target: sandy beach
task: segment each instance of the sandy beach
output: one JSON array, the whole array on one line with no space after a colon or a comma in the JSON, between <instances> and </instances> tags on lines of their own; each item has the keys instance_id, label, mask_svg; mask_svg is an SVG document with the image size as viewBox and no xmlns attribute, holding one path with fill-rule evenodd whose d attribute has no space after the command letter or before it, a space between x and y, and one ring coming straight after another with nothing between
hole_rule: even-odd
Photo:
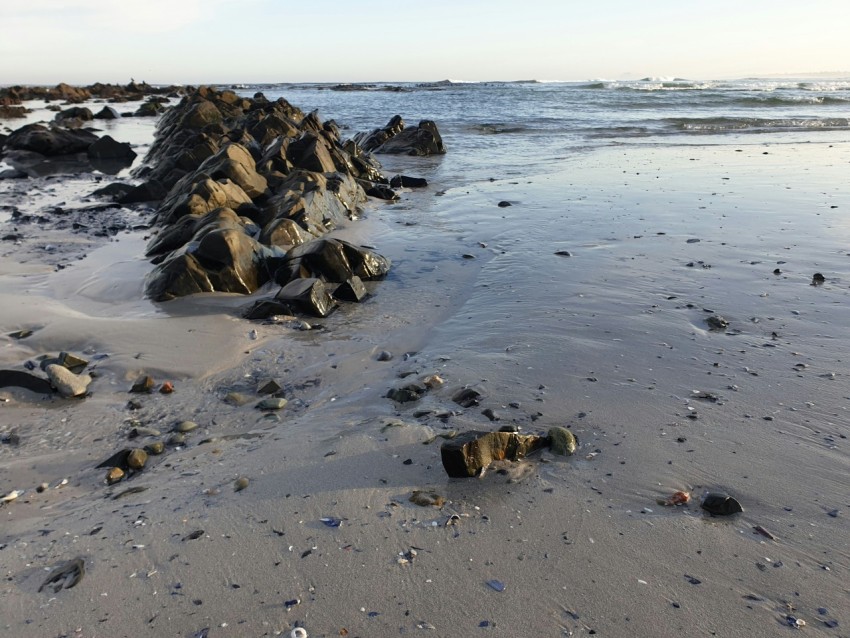
<instances>
[{"instance_id":1,"label":"sandy beach","mask_svg":"<svg viewBox=\"0 0 850 638\"><path fill-rule=\"evenodd\" d=\"M781 636L796 631L844 637L850 626L850 480L848 401L850 322L846 311L850 277L847 172L850 144L807 142L790 135L721 144L630 142L586 150L558 162L554 170L445 187L434 181L422 192L405 189L395 205L370 199L361 218L332 235L374 247L394 263L386 280L368 283L371 296L301 330L298 321L250 322L237 315L250 298L213 292L158 304L144 298L146 228L80 244L38 233L0 247L0 369L23 369L24 362L65 351L86 357L95 376L86 399L46 398L19 388L0 388L0 435L19 439L0 445L0 495L24 491L0 509L0 633L11 637L226 636L337 636ZM577 455L563 458L545 450L517 463L499 462L480 478L448 479L440 461L441 434L508 425L530 434L567 426L580 440ZM126 446L132 428L156 429L164 440L184 420L199 426L130 479L108 487L98 464ZM389 389L435 374L445 383L415 403L398 404L385 397ZM40 588L52 569L80 557L86 573L72 589ZM707 492L733 495L745 510L734 516L711 516L699 506ZM288 403L280 412L257 410L258 384L276 378ZM128 389L141 374L175 384L173 394L132 395ZM71 202L84 190L75 179L49 185L41 179L34 187ZM381 158L387 173L429 171L417 158ZM451 397L466 385L482 392L481 406L462 409ZM409 501L415 490L433 491L445 500L441 508ZM658 504L679 490L692 496L684 506ZM717 331L706 320L719 315L729 325ZM61 244L60 258L43 243Z\"/></svg>"}]
</instances>

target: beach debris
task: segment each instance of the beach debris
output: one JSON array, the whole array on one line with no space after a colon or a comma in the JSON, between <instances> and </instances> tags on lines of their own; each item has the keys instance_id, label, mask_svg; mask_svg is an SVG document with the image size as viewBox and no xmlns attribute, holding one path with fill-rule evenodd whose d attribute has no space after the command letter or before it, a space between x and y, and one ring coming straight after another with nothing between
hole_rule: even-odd
<instances>
[{"instance_id":1,"label":"beach debris","mask_svg":"<svg viewBox=\"0 0 850 638\"><path fill-rule=\"evenodd\" d=\"M210 628L206 627L198 631L193 634L192 638L208 638Z\"/></svg>"},{"instance_id":2,"label":"beach debris","mask_svg":"<svg viewBox=\"0 0 850 638\"><path fill-rule=\"evenodd\" d=\"M12 491L0 498L0 505L4 505L13 501L20 497L24 492L21 490L12 490Z\"/></svg>"},{"instance_id":3,"label":"beach debris","mask_svg":"<svg viewBox=\"0 0 850 638\"><path fill-rule=\"evenodd\" d=\"M491 579L485 583L492 589L498 592L503 592L505 589L505 585L503 582L496 579Z\"/></svg>"},{"instance_id":4,"label":"beach debris","mask_svg":"<svg viewBox=\"0 0 850 638\"><path fill-rule=\"evenodd\" d=\"M204 535L204 530L200 529L192 532L183 537L182 541L192 540L196 540Z\"/></svg>"},{"instance_id":5,"label":"beach debris","mask_svg":"<svg viewBox=\"0 0 850 638\"><path fill-rule=\"evenodd\" d=\"M85 395L89 385L92 381L91 375L85 374L76 374L64 366L59 364L49 364L44 368L51 385L64 397L68 398L79 397Z\"/></svg>"},{"instance_id":6,"label":"beach debris","mask_svg":"<svg viewBox=\"0 0 850 638\"><path fill-rule=\"evenodd\" d=\"M761 535L771 540L776 540L776 537L770 532L760 525L755 525L757 526L753 526L754 533Z\"/></svg>"},{"instance_id":7,"label":"beach debris","mask_svg":"<svg viewBox=\"0 0 850 638\"><path fill-rule=\"evenodd\" d=\"M690 493L683 491L676 491L669 497L665 499L660 498L656 501L659 505L668 506L678 506L687 504L690 500Z\"/></svg>"},{"instance_id":8,"label":"beach debris","mask_svg":"<svg viewBox=\"0 0 850 638\"><path fill-rule=\"evenodd\" d=\"M496 460L518 461L531 453L548 445L549 441L547 437L504 432L486 432L473 430L464 433L441 445L441 457L444 468L450 477L461 478L480 476L491 463Z\"/></svg>"},{"instance_id":9,"label":"beach debris","mask_svg":"<svg viewBox=\"0 0 850 638\"><path fill-rule=\"evenodd\" d=\"M512 206L512 203L506 200L503 200L497 203L498 207L503 208Z\"/></svg>"},{"instance_id":10,"label":"beach debris","mask_svg":"<svg viewBox=\"0 0 850 638\"><path fill-rule=\"evenodd\" d=\"M707 318L706 322L708 325L710 330L715 331L724 331L729 327L729 322L723 317L719 315L712 315Z\"/></svg>"},{"instance_id":11,"label":"beach debris","mask_svg":"<svg viewBox=\"0 0 850 638\"><path fill-rule=\"evenodd\" d=\"M825 284L825 278L823 274L817 271L812 277L811 286L819 286Z\"/></svg>"},{"instance_id":12,"label":"beach debris","mask_svg":"<svg viewBox=\"0 0 850 638\"><path fill-rule=\"evenodd\" d=\"M408 501L423 507L432 506L440 508L445 504L445 498L434 491L414 490Z\"/></svg>"},{"instance_id":13,"label":"beach debris","mask_svg":"<svg viewBox=\"0 0 850 638\"><path fill-rule=\"evenodd\" d=\"M833 518L837 518L839 515L839 511L838 509L834 509L827 512L827 515Z\"/></svg>"},{"instance_id":14,"label":"beach debris","mask_svg":"<svg viewBox=\"0 0 850 638\"><path fill-rule=\"evenodd\" d=\"M170 394L174 392L174 384L170 381L166 381L159 387L159 392L162 394Z\"/></svg>"},{"instance_id":15,"label":"beach debris","mask_svg":"<svg viewBox=\"0 0 850 638\"><path fill-rule=\"evenodd\" d=\"M148 375L141 375L133 384L129 392L134 393L151 393L153 390L156 384L153 378Z\"/></svg>"},{"instance_id":16,"label":"beach debris","mask_svg":"<svg viewBox=\"0 0 850 638\"><path fill-rule=\"evenodd\" d=\"M698 585L702 583L702 581L690 575L686 574L685 573L684 577L690 584L694 585Z\"/></svg>"},{"instance_id":17,"label":"beach debris","mask_svg":"<svg viewBox=\"0 0 850 638\"><path fill-rule=\"evenodd\" d=\"M430 390L434 390L434 389L443 385L444 381L440 376L436 374L431 375L427 376L422 381L423 385Z\"/></svg>"},{"instance_id":18,"label":"beach debris","mask_svg":"<svg viewBox=\"0 0 850 638\"><path fill-rule=\"evenodd\" d=\"M379 352L376 358L377 361L384 362L392 360L393 356L391 352L385 350L380 352Z\"/></svg>"},{"instance_id":19,"label":"beach debris","mask_svg":"<svg viewBox=\"0 0 850 638\"><path fill-rule=\"evenodd\" d=\"M238 477L234 482L234 491L239 492L247 488L249 484L249 479L245 477Z\"/></svg>"},{"instance_id":20,"label":"beach debris","mask_svg":"<svg viewBox=\"0 0 850 638\"><path fill-rule=\"evenodd\" d=\"M800 629L806 626L806 621L800 618L796 617L792 615L788 615L784 618L787 625L793 628Z\"/></svg>"},{"instance_id":21,"label":"beach debris","mask_svg":"<svg viewBox=\"0 0 850 638\"><path fill-rule=\"evenodd\" d=\"M462 407L466 408L478 406L483 395L477 389L466 387L461 389L453 395L452 400L453 401Z\"/></svg>"},{"instance_id":22,"label":"beach debris","mask_svg":"<svg viewBox=\"0 0 850 638\"><path fill-rule=\"evenodd\" d=\"M702 508L714 516L726 516L738 513L743 512L743 508L737 500L727 494L719 493L708 493L705 497L701 505Z\"/></svg>"},{"instance_id":23,"label":"beach debris","mask_svg":"<svg viewBox=\"0 0 850 638\"><path fill-rule=\"evenodd\" d=\"M549 429L548 434L550 447L550 451L554 454L565 456L570 456L576 453L578 442L572 431L562 427L556 426Z\"/></svg>"},{"instance_id":24,"label":"beach debris","mask_svg":"<svg viewBox=\"0 0 850 638\"><path fill-rule=\"evenodd\" d=\"M52 570L38 589L39 593L48 585L53 585L54 594L63 589L68 589L72 588L78 584L85 574L85 564L83 559L78 557L65 562Z\"/></svg>"},{"instance_id":25,"label":"beach debris","mask_svg":"<svg viewBox=\"0 0 850 638\"><path fill-rule=\"evenodd\" d=\"M341 525L342 521L341 519L334 517L324 517L319 520L326 526L332 528L337 528Z\"/></svg>"},{"instance_id":26,"label":"beach debris","mask_svg":"<svg viewBox=\"0 0 850 638\"><path fill-rule=\"evenodd\" d=\"M300 604L301 600L298 598L293 598L295 599L291 599L284 602L284 606L287 610L287 611L291 609L291 608Z\"/></svg>"},{"instance_id":27,"label":"beach debris","mask_svg":"<svg viewBox=\"0 0 850 638\"><path fill-rule=\"evenodd\" d=\"M290 633L290 638L308 638L308 634L304 628L300 627L295 627Z\"/></svg>"},{"instance_id":28,"label":"beach debris","mask_svg":"<svg viewBox=\"0 0 850 638\"><path fill-rule=\"evenodd\" d=\"M571 257L572 255L571 251L565 250L559 250L554 253L554 255L558 256L567 257Z\"/></svg>"},{"instance_id":29,"label":"beach debris","mask_svg":"<svg viewBox=\"0 0 850 638\"><path fill-rule=\"evenodd\" d=\"M408 564L412 564L417 556L418 556L418 552L416 548L411 547L407 551L399 552L398 564L403 565Z\"/></svg>"}]
</instances>

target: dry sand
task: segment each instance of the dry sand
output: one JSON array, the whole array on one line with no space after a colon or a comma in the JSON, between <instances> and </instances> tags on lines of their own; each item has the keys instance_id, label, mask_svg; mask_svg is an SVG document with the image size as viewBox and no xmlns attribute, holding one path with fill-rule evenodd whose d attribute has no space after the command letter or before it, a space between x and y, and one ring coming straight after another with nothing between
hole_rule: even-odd
<instances>
[{"instance_id":1,"label":"dry sand","mask_svg":"<svg viewBox=\"0 0 850 638\"><path fill-rule=\"evenodd\" d=\"M16 368L37 355L65 350L99 358L89 399L64 401L3 389L0 432L18 431L21 445L0 445L0 495L19 488L27 493L0 509L0 632L9 636L288 636L296 625L317 636L780 636L790 631L787 616L806 620L804 631L842 637L850 626L848 459L848 244L846 171L850 145L783 144L765 147L757 141L737 146L631 146L598 150L569 162L555 175L473 185L444 194L408 194L399 206L376 205L341 235L375 246L395 267L366 304L346 307L321 323L325 330L298 331L289 324L253 324L233 317L244 298L214 295L154 306L141 298L143 236L126 232L57 273L32 251L7 251L0 263L0 332L37 328L29 339L0 341L0 368ZM567 424L580 438L579 454L566 459L547 453L488 471L482 479L448 480L440 464L438 433L506 424L531 432ZM125 446L134 421L165 432L185 418L200 424L185 446L171 449L130 480L108 488L96 464ZM436 372L447 382L416 404L397 406L384 397L389 388ZM77 556L85 560L86 576L72 589L37 591L51 568ZM254 408L256 382L270 376L280 380L290 404L279 413L265 414ZM141 396L141 410L127 410L128 388L140 373L175 382L175 394ZM742 502L745 512L732 518L711 518L698 505L707 491L726 491ZM482 407L463 410L451 402L452 392L469 383L485 391ZM442 509L416 506L407 500L415 489L433 489L447 500ZM690 505L672 508L655 503L680 489L694 495ZM710 331L704 319L715 312L730 321L726 332ZM253 398L241 407L221 400L233 390ZM502 420L492 424L479 412L494 408ZM814 272L824 273L824 285L810 286ZM375 360L382 349L395 354L387 363ZM694 391L712 393L718 401L700 400ZM233 490L240 476L250 480L246 489ZM136 485L148 489L115 498Z\"/></svg>"}]
</instances>

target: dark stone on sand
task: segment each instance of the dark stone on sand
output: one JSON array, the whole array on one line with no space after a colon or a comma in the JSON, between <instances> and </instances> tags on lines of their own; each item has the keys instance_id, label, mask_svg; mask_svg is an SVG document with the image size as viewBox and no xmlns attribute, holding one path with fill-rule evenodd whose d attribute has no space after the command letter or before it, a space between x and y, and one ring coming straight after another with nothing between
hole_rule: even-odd
<instances>
[{"instance_id":1,"label":"dark stone on sand","mask_svg":"<svg viewBox=\"0 0 850 638\"><path fill-rule=\"evenodd\" d=\"M87 147L87 155L91 159L123 160L129 165L137 155L132 149L130 144L118 142L108 135L105 135Z\"/></svg>"},{"instance_id":2,"label":"dark stone on sand","mask_svg":"<svg viewBox=\"0 0 850 638\"><path fill-rule=\"evenodd\" d=\"M390 186L394 188L422 188L428 185L427 179L423 178L411 177L403 175L396 175L390 179Z\"/></svg>"},{"instance_id":3,"label":"dark stone on sand","mask_svg":"<svg viewBox=\"0 0 850 638\"><path fill-rule=\"evenodd\" d=\"M496 421L500 420L500 416L491 408L486 408L482 411L482 415L486 417L491 421Z\"/></svg>"},{"instance_id":4,"label":"dark stone on sand","mask_svg":"<svg viewBox=\"0 0 850 638\"><path fill-rule=\"evenodd\" d=\"M376 361L384 362L392 360L393 356L391 352L385 350L380 352L376 357Z\"/></svg>"},{"instance_id":5,"label":"dark stone on sand","mask_svg":"<svg viewBox=\"0 0 850 638\"><path fill-rule=\"evenodd\" d=\"M503 208L512 206L511 202L505 200L498 202L498 207Z\"/></svg>"},{"instance_id":6,"label":"dark stone on sand","mask_svg":"<svg viewBox=\"0 0 850 638\"><path fill-rule=\"evenodd\" d=\"M55 391L48 380L31 374L27 372L15 370L0 370L0 388L7 387L18 387L41 394L51 394Z\"/></svg>"},{"instance_id":7,"label":"dark stone on sand","mask_svg":"<svg viewBox=\"0 0 850 638\"><path fill-rule=\"evenodd\" d=\"M409 384L399 388L394 388L389 390L386 396L397 403L405 403L417 401L427 392L427 388L418 384Z\"/></svg>"},{"instance_id":8,"label":"dark stone on sand","mask_svg":"<svg viewBox=\"0 0 850 638\"><path fill-rule=\"evenodd\" d=\"M148 375L141 375L134 383L130 390L131 393L152 393L156 384L156 383L152 377Z\"/></svg>"},{"instance_id":9,"label":"dark stone on sand","mask_svg":"<svg viewBox=\"0 0 850 638\"><path fill-rule=\"evenodd\" d=\"M482 394L478 391L472 388L461 388L452 398L453 401L465 408L473 407L479 405Z\"/></svg>"},{"instance_id":10,"label":"dark stone on sand","mask_svg":"<svg viewBox=\"0 0 850 638\"><path fill-rule=\"evenodd\" d=\"M725 331L729 324L726 319L719 315L712 315L705 320L708 325L710 330L715 331Z\"/></svg>"},{"instance_id":11,"label":"dark stone on sand","mask_svg":"<svg viewBox=\"0 0 850 638\"><path fill-rule=\"evenodd\" d=\"M104 106L101 110L94 114L93 118L96 119L111 120L120 118L120 114L113 108L109 106Z\"/></svg>"},{"instance_id":12,"label":"dark stone on sand","mask_svg":"<svg viewBox=\"0 0 850 638\"><path fill-rule=\"evenodd\" d=\"M813 275L811 285L814 286L819 286L825 283L825 276L821 273L818 272Z\"/></svg>"},{"instance_id":13,"label":"dark stone on sand","mask_svg":"<svg viewBox=\"0 0 850 638\"><path fill-rule=\"evenodd\" d=\"M319 317L326 317L336 308L336 303L327 291L324 282L316 278L308 278L304 279L295 279L284 286L276 295L275 300L288 304L301 311Z\"/></svg>"},{"instance_id":14,"label":"dark stone on sand","mask_svg":"<svg viewBox=\"0 0 850 638\"><path fill-rule=\"evenodd\" d=\"M10 134L5 143L4 150L18 150L31 151L49 157L74 154L86 151L98 138L95 134L85 130L72 130L57 128L51 129L39 124L30 124L22 127Z\"/></svg>"},{"instance_id":15,"label":"dark stone on sand","mask_svg":"<svg viewBox=\"0 0 850 638\"><path fill-rule=\"evenodd\" d=\"M449 476L455 478L465 478L479 476L495 460L517 461L548 445L548 439L545 437L504 432L469 431L441 444L441 457L444 468Z\"/></svg>"},{"instance_id":16,"label":"dark stone on sand","mask_svg":"<svg viewBox=\"0 0 850 638\"><path fill-rule=\"evenodd\" d=\"M356 275L353 275L341 284L333 291L332 295L335 299L352 302L359 302L368 296L368 292L365 287L361 278Z\"/></svg>"},{"instance_id":17,"label":"dark stone on sand","mask_svg":"<svg viewBox=\"0 0 850 638\"><path fill-rule=\"evenodd\" d=\"M274 299L257 300L242 311L242 315L245 319L252 320L260 320L279 315L289 315L293 313L293 309L291 305Z\"/></svg>"},{"instance_id":18,"label":"dark stone on sand","mask_svg":"<svg viewBox=\"0 0 850 638\"><path fill-rule=\"evenodd\" d=\"M742 507L736 499L726 494L718 493L708 493L701 504L701 508L715 516L729 516L743 511Z\"/></svg>"}]
</instances>

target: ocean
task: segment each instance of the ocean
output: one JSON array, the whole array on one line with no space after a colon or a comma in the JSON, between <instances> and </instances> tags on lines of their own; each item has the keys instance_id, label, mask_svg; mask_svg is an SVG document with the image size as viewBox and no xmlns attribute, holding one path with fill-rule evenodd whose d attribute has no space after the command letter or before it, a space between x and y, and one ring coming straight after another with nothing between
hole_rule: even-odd
<instances>
[{"instance_id":1,"label":"ocean","mask_svg":"<svg viewBox=\"0 0 850 638\"><path fill-rule=\"evenodd\" d=\"M272 84L238 86L239 92L247 96L261 90L270 98L283 97L306 111L317 109L324 119L334 119L347 133L381 127L395 114L401 114L410 125L427 118L437 122L450 151L440 168L440 179L454 183L551 170L557 159L605 146L634 143L681 144L723 144L742 137L782 134L783 141L846 141L850 132L850 78L831 80L793 79L752 79L721 81L697 81L651 78L637 81L542 82L424 83L326 84Z\"/></svg>"}]
</instances>

